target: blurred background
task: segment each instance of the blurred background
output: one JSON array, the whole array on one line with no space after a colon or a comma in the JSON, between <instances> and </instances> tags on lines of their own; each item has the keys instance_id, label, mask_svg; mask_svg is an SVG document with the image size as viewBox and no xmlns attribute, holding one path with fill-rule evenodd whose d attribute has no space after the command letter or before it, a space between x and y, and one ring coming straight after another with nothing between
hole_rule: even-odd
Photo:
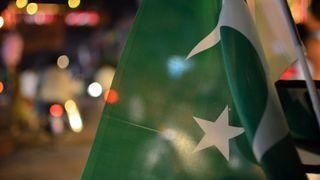
<instances>
[{"instance_id":1,"label":"blurred background","mask_svg":"<svg viewBox=\"0 0 320 180\"><path fill-rule=\"evenodd\" d=\"M80 0L0 0L0 179L79 179L90 149L102 112L105 103L115 104L119 98L118 92L110 88L118 61L139 4L139 0L92 0L88 1ZM308 8L311 1L305 0L290 0L289 2L296 22L300 23L308 20Z\"/></svg>"},{"instance_id":2,"label":"blurred background","mask_svg":"<svg viewBox=\"0 0 320 180\"><path fill-rule=\"evenodd\" d=\"M135 0L109 0L105 1L95 0L86 1L79 0L0 0L0 7L0 160L0 179L79 179L90 149L101 114L105 103L115 103L118 98L118 93L110 88L122 48L127 38L128 32L133 21L139 2ZM110 94L108 100L106 94Z\"/></svg>"}]
</instances>

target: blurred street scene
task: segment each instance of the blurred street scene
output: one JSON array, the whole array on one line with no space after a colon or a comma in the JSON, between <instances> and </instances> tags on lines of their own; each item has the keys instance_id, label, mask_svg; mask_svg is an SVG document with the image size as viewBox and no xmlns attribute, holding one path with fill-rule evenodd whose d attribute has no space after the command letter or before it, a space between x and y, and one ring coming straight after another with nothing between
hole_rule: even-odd
<instances>
[{"instance_id":1,"label":"blurred street scene","mask_svg":"<svg viewBox=\"0 0 320 180\"><path fill-rule=\"evenodd\" d=\"M110 88L118 61L136 12L139 2L134 0L83 1L79 0L5 0L0 2L0 126L0 179L79 179L86 161L105 103L116 103L119 94Z\"/></svg>"},{"instance_id":2,"label":"blurred street scene","mask_svg":"<svg viewBox=\"0 0 320 180\"><path fill-rule=\"evenodd\" d=\"M58 139L53 139L44 132L32 133L23 132L23 137L19 136L19 138L15 139L14 149L9 150L13 152L8 152L8 149L6 155L1 157L0 168L0 178L3 179L79 179L86 161L95 133L102 110L102 103L97 100L84 99L86 104L78 105L89 110L90 111L82 110L83 119L86 120L83 131L79 133L75 133L70 131L65 132L59 137L55 137ZM7 143L2 145L2 148L12 148L11 140L7 140Z\"/></svg>"}]
</instances>

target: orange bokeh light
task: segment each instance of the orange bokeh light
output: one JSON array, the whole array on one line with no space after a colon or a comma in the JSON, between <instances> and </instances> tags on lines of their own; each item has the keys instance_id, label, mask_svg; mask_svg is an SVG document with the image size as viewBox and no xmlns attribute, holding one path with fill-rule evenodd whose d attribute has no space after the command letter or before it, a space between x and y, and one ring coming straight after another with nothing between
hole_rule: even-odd
<instances>
[{"instance_id":1,"label":"orange bokeh light","mask_svg":"<svg viewBox=\"0 0 320 180\"><path fill-rule=\"evenodd\" d=\"M104 95L104 100L105 98L106 103L110 104L114 104L118 102L119 100L119 95L117 91L113 89L109 89L111 90L106 91Z\"/></svg>"},{"instance_id":2,"label":"orange bokeh light","mask_svg":"<svg viewBox=\"0 0 320 180\"><path fill-rule=\"evenodd\" d=\"M55 104L51 106L49 110L51 115L54 117L61 117L63 114L64 110L62 106L58 104Z\"/></svg>"},{"instance_id":3,"label":"orange bokeh light","mask_svg":"<svg viewBox=\"0 0 320 180\"><path fill-rule=\"evenodd\" d=\"M1 94L4 90L4 85L0 80L0 92Z\"/></svg>"}]
</instances>

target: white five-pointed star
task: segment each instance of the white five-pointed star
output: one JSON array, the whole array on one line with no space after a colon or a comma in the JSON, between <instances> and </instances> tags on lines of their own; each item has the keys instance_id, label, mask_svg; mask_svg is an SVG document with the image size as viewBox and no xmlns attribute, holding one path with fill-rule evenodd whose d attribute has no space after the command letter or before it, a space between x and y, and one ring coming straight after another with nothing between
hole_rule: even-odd
<instances>
[{"instance_id":1,"label":"white five-pointed star","mask_svg":"<svg viewBox=\"0 0 320 180\"><path fill-rule=\"evenodd\" d=\"M199 125L204 132L205 134L197 146L194 150L194 152L197 152L207 148L211 146L216 146L216 147L223 155L228 161L229 159L229 140L237 136L238 136L244 132L243 128L229 126L228 110L228 106L226 106L226 107L218 118L215 122L208 121L200 118L194 117L193 116L194 119Z\"/></svg>"}]
</instances>

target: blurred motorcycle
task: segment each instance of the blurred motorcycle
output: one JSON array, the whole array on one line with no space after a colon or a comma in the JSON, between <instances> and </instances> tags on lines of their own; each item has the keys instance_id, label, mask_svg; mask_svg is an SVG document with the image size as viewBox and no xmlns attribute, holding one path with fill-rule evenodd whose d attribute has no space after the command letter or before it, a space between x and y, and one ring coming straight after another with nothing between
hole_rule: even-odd
<instances>
[{"instance_id":1,"label":"blurred motorcycle","mask_svg":"<svg viewBox=\"0 0 320 180\"><path fill-rule=\"evenodd\" d=\"M74 132L81 132L83 128L82 118L81 117L78 108L74 100L67 100L64 105L57 103L51 103L47 105L47 108L46 112L47 116L45 124L46 130L54 136L58 136L64 133L65 131L70 130Z\"/></svg>"}]
</instances>

